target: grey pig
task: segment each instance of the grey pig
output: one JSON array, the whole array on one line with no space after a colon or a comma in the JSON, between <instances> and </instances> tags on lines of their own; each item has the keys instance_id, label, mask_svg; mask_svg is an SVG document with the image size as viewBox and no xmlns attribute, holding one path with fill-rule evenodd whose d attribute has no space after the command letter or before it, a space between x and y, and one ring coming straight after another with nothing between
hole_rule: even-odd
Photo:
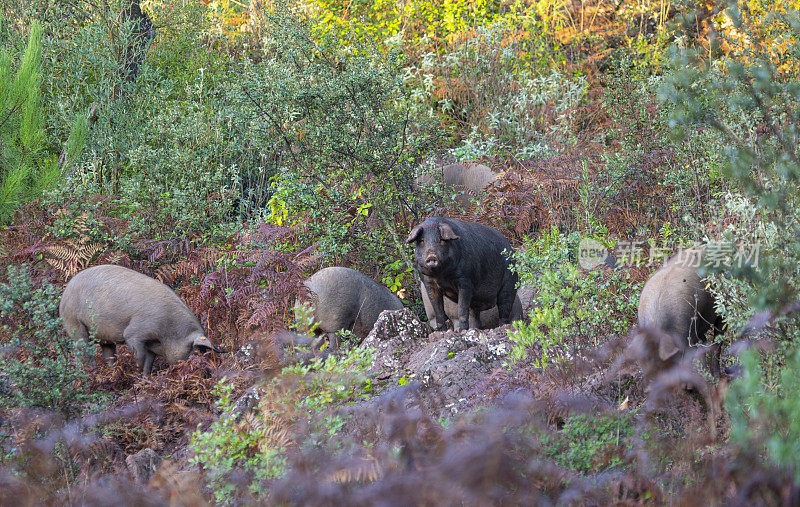
<instances>
[{"instance_id":1,"label":"grey pig","mask_svg":"<svg viewBox=\"0 0 800 507\"><path fill-rule=\"evenodd\" d=\"M518 289L512 308L511 317L512 321L522 320L527 314L530 308L533 297L532 291L528 286L524 286ZM495 306L488 310L481 311L478 319L476 320L473 310L470 310L470 327L475 328L492 329L498 327L499 321L498 308ZM425 311L431 326L437 328L435 314L426 290L424 284L420 281L420 289ZM445 296L443 300L444 304L444 310L447 317L454 323L458 318L458 311L457 302Z\"/></svg>"},{"instance_id":2,"label":"grey pig","mask_svg":"<svg viewBox=\"0 0 800 507\"><path fill-rule=\"evenodd\" d=\"M406 241L415 244L415 257L416 267L433 307L437 331L445 328L447 318L444 308L444 296L458 302L458 321L453 323L456 332L470 327L470 310L474 311L475 327L481 327L480 312L498 306L499 325L509 324L516 293L515 288L518 278L517 274L509 270L510 262L503 252L511 253L512 249L506 238L497 230L481 224L439 217L431 217L412 229Z\"/></svg>"},{"instance_id":3,"label":"grey pig","mask_svg":"<svg viewBox=\"0 0 800 507\"><path fill-rule=\"evenodd\" d=\"M648 279L642 290L638 310L639 327L661 331L666 335L659 347L659 358L665 361L675 354L685 352L689 347L701 342L705 342L705 336L710 328L715 336L723 332L722 318L716 313L714 298L697 272L706 252L700 248L685 249L670 259ZM717 374L719 363L711 365L712 372Z\"/></svg>"},{"instance_id":4,"label":"grey pig","mask_svg":"<svg viewBox=\"0 0 800 507\"><path fill-rule=\"evenodd\" d=\"M442 181L446 185L452 187L460 191L467 191L474 194L480 194L494 182L497 176L489 167L481 164L449 164L441 168ZM433 183L434 176L438 170L430 173L424 174L417 178L416 183L417 186ZM456 197L457 201L463 204L469 203L469 196L462 193Z\"/></svg>"},{"instance_id":5,"label":"grey pig","mask_svg":"<svg viewBox=\"0 0 800 507\"><path fill-rule=\"evenodd\" d=\"M206 336L200 322L173 290L157 280L132 270L117 265L100 265L80 271L68 282L64 290L59 307L59 314L69 335L74 339L88 341L89 331L93 330L101 345L103 357L108 364L114 363L117 344L125 344L134 352L139 369L145 374L150 373L156 355L163 356L170 365L188 358L194 348L207 348L220 352Z\"/></svg>"},{"instance_id":6,"label":"grey pig","mask_svg":"<svg viewBox=\"0 0 800 507\"><path fill-rule=\"evenodd\" d=\"M382 311L387 310L399 310L404 307L401 301L387 289L362 273L346 267L329 267L316 272L304 283L311 293L311 302L314 307L314 319L319 325L319 330L327 334L331 345L336 346L337 342L335 333L342 329L351 331L357 336L363 339L369 334Z\"/></svg>"}]
</instances>

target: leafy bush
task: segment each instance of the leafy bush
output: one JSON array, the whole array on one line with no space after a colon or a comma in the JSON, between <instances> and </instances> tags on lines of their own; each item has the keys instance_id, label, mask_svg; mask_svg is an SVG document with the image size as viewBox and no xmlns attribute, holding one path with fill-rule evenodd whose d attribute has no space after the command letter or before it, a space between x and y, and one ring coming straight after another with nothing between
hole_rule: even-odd
<instances>
[{"instance_id":1,"label":"leafy bush","mask_svg":"<svg viewBox=\"0 0 800 507\"><path fill-rule=\"evenodd\" d=\"M253 476L248 488L253 495L260 493L258 487L263 480L280 476L283 472L284 463L280 453L284 450L269 448L263 451L260 446L262 435L255 431L243 430L243 425L237 421L237 415L233 411L232 395L234 386L222 379L211 393L218 398L217 406L222 412L220 416L205 432L197 431L191 436L191 445L196 455L189 459L191 463L202 465L209 485L217 502L221 504L229 504L236 486L230 480L230 473L244 469Z\"/></svg>"},{"instance_id":2,"label":"leafy bush","mask_svg":"<svg viewBox=\"0 0 800 507\"><path fill-rule=\"evenodd\" d=\"M324 416L320 426L312 427L307 444L320 444L335 435L341 428L345 421L340 417L323 413L332 407L364 398L371 392L371 380L366 373L373 364L375 352L372 348L359 346L337 355L330 355L326 358L315 358L305 365L296 365L285 368L282 373L287 376L299 376L297 390L301 397L298 406L300 413L305 415L311 421L320 415Z\"/></svg>"},{"instance_id":3,"label":"leafy bush","mask_svg":"<svg viewBox=\"0 0 800 507\"><path fill-rule=\"evenodd\" d=\"M726 402L731 424L730 439L741 451L759 454L763 452L777 465L790 468L796 479L800 481L800 468L796 459L800 451L800 373L800 349L797 349L780 372L780 382L776 389L765 388L763 371L756 353L749 351L742 356L743 377L730 385Z\"/></svg>"},{"instance_id":4,"label":"leafy bush","mask_svg":"<svg viewBox=\"0 0 800 507\"><path fill-rule=\"evenodd\" d=\"M58 411L67 416L76 416L87 403L96 397L87 391L87 376L83 365L94 354L93 345L74 341L63 332L58 312L59 289L47 283L36 289L25 267L9 266L6 273L9 282L0 284L0 317L3 323L3 332L7 338L0 360L0 370L9 384L7 388L8 396L0 397L0 405L7 407L35 407Z\"/></svg>"},{"instance_id":5,"label":"leafy bush","mask_svg":"<svg viewBox=\"0 0 800 507\"><path fill-rule=\"evenodd\" d=\"M342 41L338 36L315 33L312 22L292 5L279 4L266 21L270 35L265 61L250 70L245 93L253 101L255 122L262 143L282 146L282 171L274 179L275 196L271 202L273 219L288 220L293 224L304 224L311 241L319 241L319 250L340 257L352 253L357 262L371 266L376 260L387 265L389 258L407 258L404 239L418 200L411 186L416 163L426 153L429 141L427 122L411 116L406 104L410 92L399 78L400 56L395 52L381 53L369 44L355 40Z\"/></svg>"},{"instance_id":6,"label":"leafy bush","mask_svg":"<svg viewBox=\"0 0 800 507\"><path fill-rule=\"evenodd\" d=\"M630 413L592 415L580 414L567 417L562 426L557 432L542 437L542 444L547 455L553 458L560 465L583 473L600 472L609 468L618 467L624 463L625 451L627 440L634 433L634 427Z\"/></svg>"},{"instance_id":7,"label":"leafy bush","mask_svg":"<svg viewBox=\"0 0 800 507\"><path fill-rule=\"evenodd\" d=\"M415 62L404 70L406 82L414 88L412 105L426 114L438 117L465 140L451 152L459 159L472 159L504 153L522 159L541 159L552 155L555 150L554 138L560 137L559 143L573 142L574 110L586 93L587 83L582 77L574 78L527 61L538 39L532 36L523 36L527 27L500 23L480 27L456 39L442 53L430 52L420 55Z\"/></svg>"},{"instance_id":8,"label":"leafy bush","mask_svg":"<svg viewBox=\"0 0 800 507\"><path fill-rule=\"evenodd\" d=\"M214 394L219 397L218 406L223 412L207 431L198 431L192 435L191 444L196 454L191 462L202 465L215 498L219 503L228 503L235 487L232 475L245 471L250 492L255 499L263 499L267 493L260 487L264 480L281 476L284 472L285 453L289 447L317 447L330 444L346 421L343 417L335 413L336 407L362 398L371 391L371 381L365 372L373 365L374 349L357 347L336 355L312 359L307 365L295 365L284 368L279 375L259 387L260 411L250 414L234 414L232 396L233 386L222 381L216 388ZM292 441L299 433L289 431L298 425L304 427L303 440Z\"/></svg>"},{"instance_id":9,"label":"leafy bush","mask_svg":"<svg viewBox=\"0 0 800 507\"><path fill-rule=\"evenodd\" d=\"M702 225L713 217L719 208L718 192L724 185L719 168L721 164L721 154L717 140L707 132L697 132L684 138L675 139L671 134L669 118L672 105L657 101L657 91L663 80L663 76L650 74L647 68L639 66L630 53L620 52L609 73L603 77L604 82L603 105L612 120L601 134L603 142L614 148L603 153L605 164L592 189L606 213L617 213L626 223L620 233L628 237L656 236L666 226L677 232L678 236L700 239L699 232Z\"/></svg>"},{"instance_id":10,"label":"leafy bush","mask_svg":"<svg viewBox=\"0 0 800 507\"><path fill-rule=\"evenodd\" d=\"M760 218L752 223L771 222L777 228L776 241L761 259L758 271L752 265L732 272L736 276L743 276L752 281L758 289L752 302L756 309L780 308L796 298L800 252L800 244L797 240L798 221L795 210L800 199L797 182L800 178L798 126L795 120L800 113L797 99L800 95L800 81L795 74L783 71L775 65L770 42L759 27L760 20L730 1L723 12L731 27L718 27L719 41L727 45L731 52L731 56L710 60L695 50L676 46L672 53L673 70L659 93L674 109L670 121L680 132L704 127L719 137L718 151L724 154L723 173L740 187L745 196L753 198ZM800 29L798 10L774 12L769 19L787 33L797 33ZM800 43L795 40L786 40L785 55L800 58Z\"/></svg>"},{"instance_id":11,"label":"leafy bush","mask_svg":"<svg viewBox=\"0 0 800 507\"><path fill-rule=\"evenodd\" d=\"M308 3L319 18L322 25L343 31L351 31L376 40L383 40L401 33L411 40L444 38L451 34L490 22L502 13L503 7L498 0L445 1L440 0L432 1L411 0L403 3L399 3L382 0L360 0L353 2L345 2L341 0L314 0Z\"/></svg>"},{"instance_id":12,"label":"leafy bush","mask_svg":"<svg viewBox=\"0 0 800 507\"><path fill-rule=\"evenodd\" d=\"M230 220L258 218L269 196L269 179L276 171L273 146L263 146L250 135L249 117L241 111L241 81L247 57L224 58L210 43L206 8L199 2L156 4L147 6L158 29L135 81L128 83L120 69L131 39L131 24L118 22L120 3L96 5L81 0L69 6L53 6L54 15L46 20L47 37L43 52L49 70L44 77L48 148L61 150L61 144L75 144L62 168L68 176L63 192L84 197L98 193L121 195L124 202L119 211L123 216L134 215L130 230L161 239L157 223L170 223L173 235L211 228ZM85 141L86 149L80 152L78 140ZM87 125L87 113L93 112L92 121ZM74 124L71 133L64 131Z\"/></svg>"},{"instance_id":13,"label":"leafy bush","mask_svg":"<svg viewBox=\"0 0 800 507\"><path fill-rule=\"evenodd\" d=\"M527 241L515 256L521 284L531 286L537 289L529 324L521 321L514 323L514 330L508 334L515 345L508 358L513 362L518 362L531 355L534 367L543 368L549 364L558 362L579 349L598 345L602 339L614 334L624 334L634 322L638 300L639 286L627 279L627 274L622 271L607 272L593 271L585 272L576 266L574 261L579 233L573 233L564 238L555 228L536 241ZM536 350L536 354L528 354L532 350Z\"/></svg>"},{"instance_id":14,"label":"leafy bush","mask_svg":"<svg viewBox=\"0 0 800 507\"><path fill-rule=\"evenodd\" d=\"M671 55L673 68L660 92L661 98L674 108L670 120L678 132L689 135L700 128L711 133L723 158L722 173L739 187L725 196L725 226L713 231L733 242L758 243L761 249L758 261L726 269L733 279L716 275L717 291L727 299L719 308L728 314L729 323L744 325L752 311L766 309L775 317L797 299L800 282L800 248L797 206L800 200L797 183L800 179L800 149L798 125L800 86L796 66L800 53L800 44L795 36L800 30L800 12L784 4L767 15L763 6L754 5L752 10L737 2L729 1L718 16L707 21L717 36L713 49L725 49L725 53L700 51L680 45L674 47ZM782 343L774 353L766 353L763 370L756 355L748 350L741 359L744 367L744 377L731 384L727 401L731 424L731 439L744 454L757 455L763 452L775 463L793 470L796 480L799 476L796 465L800 442L797 426L800 394L800 353L797 315L790 315L771 329Z\"/></svg>"}]
</instances>

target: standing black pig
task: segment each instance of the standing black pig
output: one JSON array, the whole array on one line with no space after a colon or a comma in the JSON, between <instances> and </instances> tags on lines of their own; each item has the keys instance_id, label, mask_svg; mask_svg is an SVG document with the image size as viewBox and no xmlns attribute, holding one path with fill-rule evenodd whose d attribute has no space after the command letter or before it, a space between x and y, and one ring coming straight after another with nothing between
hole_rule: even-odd
<instances>
[{"instance_id":1,"label":"standing black pig","mask_svg":"<svg viewBox=\"0 0 800 507\"><path fill-rule=\"evenodd\" d=\"M412 229L406 242L416 244L415 256L416 266L433 307L436 318L436 328L440 330L445 328L447 318L444 308L444 296L458 302L458 322L453 324L455 330L469 329L470 323L470 309L474 310L475 326L481 327L480 312L497 306L499 313L499 325L509 324L516 293L517 274L509 269L509 261L502 251L512 252L511 245L499 231L484 225L454 219L431 217Z\"/></svg>"}]
</instances>

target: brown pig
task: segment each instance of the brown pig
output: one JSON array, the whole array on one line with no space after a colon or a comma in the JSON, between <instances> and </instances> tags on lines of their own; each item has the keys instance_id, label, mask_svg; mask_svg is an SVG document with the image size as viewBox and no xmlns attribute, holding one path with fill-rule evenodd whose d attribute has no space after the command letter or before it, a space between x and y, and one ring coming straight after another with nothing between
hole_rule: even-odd
<instances>
[{"instance_id":1,"label":"brown pig","mask_svg":"<svg viewBox=\"0 0 800 507\"><path fill-rule=\"evenodd\" d=\"M457 201L465 205L470 202L470 194L475 195L479 195L483 192L494 182L498 175L491 170L488 166L475 163L457 163L443 166L438 170L424 174L417 178L415 183L417 186L430 185L438 176L437 172L441 171L441 181L447 186L453 188L460 193L455 197Z\"/></svg>"},{"instance_id":2,"label":"brown pig","mask_svg":"<svg viewBox=\"0 0 800 507\"><path fill-rule=\"evenodd\" d=\"M383 310L399 310L404 307L402 302L386 288L360 272L346 267L328 267L316 272L304 283L311 293L311 302L314 307L314 319L319 325L319 330L326 333L332 346L336 346L337 342L335 333L342 329L351 331L363 340L369 333Z\"/></svg>"},{"instance_id":3,"label":"brown pig","mask_svg":"<svg viewBox=\"0 0 800 507\"><path fill-rule=\"evenodd\" d=\"M657 330L668 335L667 341L660 345L659 352L662 360L666 360L672 355L686 351L689 347L705 341L705 335L711 329L714 335L721 334L723 330L722 318L716 313L714 299L699 274L698 270L704 256L704 250L699 248L685 249L670 259L648 279L642 291L638 309L639 327ZM719 365L712 365L713 372Z\"/></svg>"},{"instance_id":4,"label":"brown pig","mask_svg":"<svg viewBox=\"0 0 800 507\"><path fill-rule=\"evenodd\" d=\"M114 362L117 344L126 344L135 354L138 366L145 375L150 373L156 355L162 356L171 364L187 359L194 348L207 348L220 352L206 336L198 319L172 289L152 278L132 270L117 265L100 265L80 271L66 285L59 307L59 313L68 334L74 339L87 341L91 330L101 345L103 358L110 364Z\"/></svg>"}]
</instances>

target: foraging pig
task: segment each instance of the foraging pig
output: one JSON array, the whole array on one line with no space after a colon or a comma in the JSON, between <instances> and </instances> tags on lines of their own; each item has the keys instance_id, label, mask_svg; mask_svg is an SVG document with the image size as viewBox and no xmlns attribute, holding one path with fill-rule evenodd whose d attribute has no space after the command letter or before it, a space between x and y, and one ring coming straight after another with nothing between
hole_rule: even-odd
<instances>
[{"instance_id":1,"label":"foraging pig","mask_svg":"<svg viewBox=\"0 0 800 507\"><path fill-rule=\"evenodd\" d=\"M479 193L486 189L495 179L497 175L487 166L480 164L471 164L467 165L457 164L450 164L442 168L443 179L445 184L458 188L463 188L472 192Z\"/></svg>"},{"instance_id":2,"label":"foraging pig","mask_svg":"<svg viewBox=\"0 0 800 507\"><path fill-rule=\"evenodd\" d=\"M694 248L685 250L670 259L657 271L647 281L642 291L638 309L639 327L658 330L669 335L670 339L660 347L659 352L662 360L666 360L671 356L705 340L705 334L711 328L715 336L723 331L722 319L716 312L713 296L707 289L698 272L704 253L704 249Z\"/></svg>"},{"instance_id":3,"label":"foraging pig","mask_svg":"<svg viewBox=\"0 0 800 507\"><path fill-rule=\"evenodd\" d=\"M515 297L515 285L519 276L509 269L509 261L502 251L513 252L510 244L500 232L488 226L454 219L431 217L412 229L406 241L416 244L415 253L416 268L432 304L436 320L436 330L444 329L447 317L444 308L444 296L458 302L458 321L454 323L454 329L458 331L470 328L470 309L474 310L475 326L481 327L480 312L498 306L499 325L509 324Z\"/></svg>"},{"instance_id":4,"label":"foraging pig","mask_svg":"<svg viewBox=\"0 0 800 507\"><path fill-rule=\"evenodd\" d=\"M489 167L481 164L462 164L461 163L445 165L441 168L442 180L445 185L452 187L460 191L466 191L476 194L481 193L493 183L497 176ZM424 174L416 179L416 185L429 184L432 182L434 173ZM457 201L463 204L469 203L469 196L465 194L461 194L456 197Z\"/></svg>"},{"instance_id":5,"label":"foraging pig","mask_svg":"<svg viewBox=\"0 0 800 507\"><path fill-rule=\"evenodd\" d=\"M522 320L529 310L532 299L532 292L527 286L523 286L518 290L512 307L511 320L513 321ZM470 328L475 328L492 329L498 327L499 321L499 317L497 305L488 310L481 311L478 319L475 318L474 310L470 309ZM435 314L426 290L424 284L420 281L420 287L424 308L430 324L435 329L437 326ZM456 302L446 296L443 298L445 315L454 323L458 318L458 307Z\"/></svg>"},{"instance_id":6,"label":"foraging pig","mask_svg":"<svg viewBox=\"0 0 800 507\"><path fill-rule=\"evenodd\" d=\"M319 329L327 334L331 345L335 346L337 342L335 333L341 329L350 330L357 336L363 339L368 335L383 310L399 310L403 308L402 302L386 288L380 285L370 278L355 270L343 267L329 267L316 272L304 283L311 293L311 301L314 307L314 319L319 325Z\"/></svg>"},{"instance_id":7,"label":"foraging pig","mask_svg":"<svg viewBox=\"0 0 800 507\"><path fill-rule=\"evenodd\" d=\"M93 330L101 345L103 358L110 364L114 362L117 344L125 344L134 351L138 366L144 374L150 374L156 354L162 356L171 364L187 359L195 347L207 348L220 352L207 338L199 321L182 300L170 288L158 281L135 271L117 265L100 265L83 270L74 276L66 285L59 307L59 314L69 335L74 338L88 341L89 331Z\"/></svg>"}]
</instances>

